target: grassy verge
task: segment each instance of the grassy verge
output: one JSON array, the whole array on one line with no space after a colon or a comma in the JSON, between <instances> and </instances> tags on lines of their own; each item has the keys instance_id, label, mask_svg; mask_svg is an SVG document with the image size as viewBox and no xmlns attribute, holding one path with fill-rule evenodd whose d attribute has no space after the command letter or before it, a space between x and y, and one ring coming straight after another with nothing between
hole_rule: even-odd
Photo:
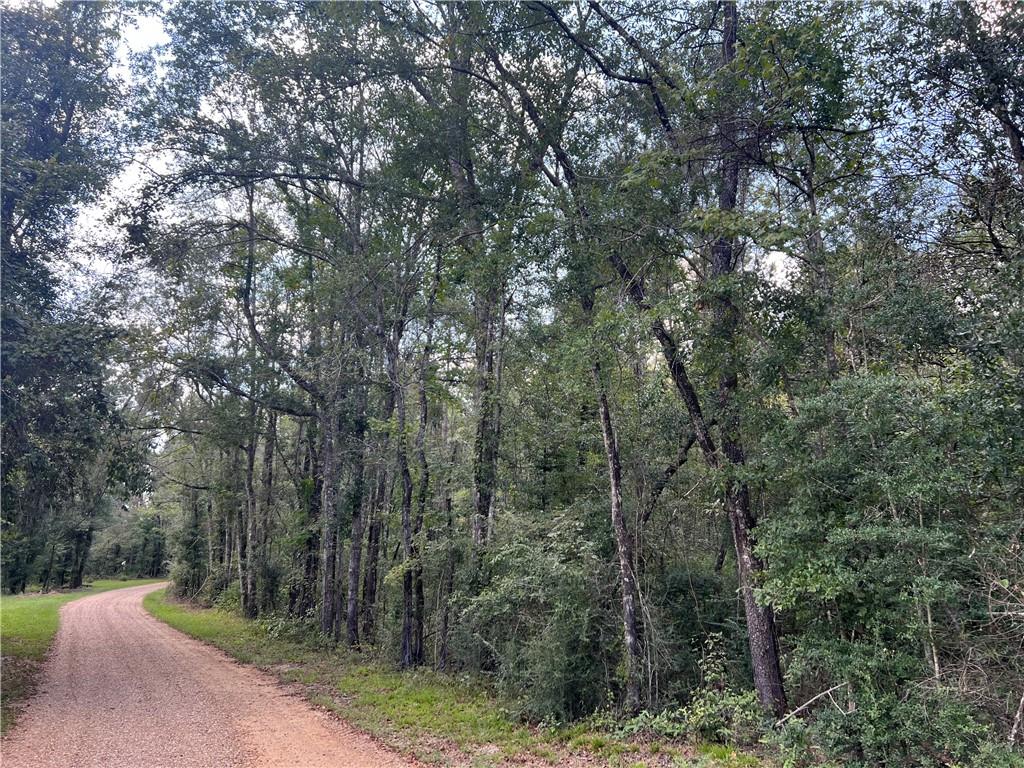
<instances>
[{"instance_id":1,"label":"grassy verge","mask_svg":"<svg viewBox=\"0 0 1024 768\"><path fill-rule=\"evenodd\" d=\"M146 580L98 580L83 589L64 592L0 597L0 652L2 656L2 674L0 678L0 731L5 733L13 724L20 706L33 690L43 661L59 626L59 611L61 606L72 600L110 590L158 582L159 578Z\"/></svg>"},{"instance_id":2,"label":"grassy verge","mask_svg":"<svg viewBox=\"0 0 1024 768\"><path fill-rule=\"evenodd\" d=\"M143 602L149 613L180 631L218 647L241 662L252 664L276 675L284 683L298 684L309 701L332 711L396 749L425 763L468 766L522 765L597 766L681 766L707 768L737 768L765 765L759 761L728 748L701 745L696 747L624 739L580 725L558 729L533 729L515 721L492 695L470 683L427 670L400 673L344 648L325 648L224 611L198 608L172 600L161 590L148 595Z\"/></svg>"}]
</instances>

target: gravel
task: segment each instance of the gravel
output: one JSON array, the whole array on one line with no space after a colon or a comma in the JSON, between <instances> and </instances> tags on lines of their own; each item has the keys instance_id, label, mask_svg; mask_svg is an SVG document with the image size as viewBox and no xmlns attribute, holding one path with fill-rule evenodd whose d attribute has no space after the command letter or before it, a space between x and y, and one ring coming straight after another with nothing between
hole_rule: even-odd
<instances>
[{"instance_id":1,"label":"gravel","mask_svg":"<svg viewBox=\"0 0 1024 768\"><path fill-rule=\"evenodd\" d=\"M412 765L355 729L286 692L272 677L236 663L220 651L183 635L153 618L141 607L144 595L165 585L159 584L117 590L73 601L62 608L60 629L44 670L41 686L2 745L0 762L9 768L232 768L395 768Z\"/></svg>"}]
</instances>

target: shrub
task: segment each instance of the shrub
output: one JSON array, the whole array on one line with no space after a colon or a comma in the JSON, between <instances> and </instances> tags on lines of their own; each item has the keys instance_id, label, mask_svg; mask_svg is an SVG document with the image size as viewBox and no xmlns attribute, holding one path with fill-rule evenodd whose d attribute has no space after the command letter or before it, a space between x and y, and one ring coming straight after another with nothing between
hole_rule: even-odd
<instances>
[{"instance_id":1,"label":"shrub","mask_svg":"<svg viewBox=\"0 0 1024 768\"><path fill-rule=\"evenodd\" d=\"M751 744L757 741L763 729L763 719L756 693L750 690L736 690L729 679L723 636L714 632L706 641L700 668L702 683L685 706L656 713L642 712L620 728L620 734L626 736L645 731L673 740L688 738L732 744Z\"/></svg>"}]
</instances>

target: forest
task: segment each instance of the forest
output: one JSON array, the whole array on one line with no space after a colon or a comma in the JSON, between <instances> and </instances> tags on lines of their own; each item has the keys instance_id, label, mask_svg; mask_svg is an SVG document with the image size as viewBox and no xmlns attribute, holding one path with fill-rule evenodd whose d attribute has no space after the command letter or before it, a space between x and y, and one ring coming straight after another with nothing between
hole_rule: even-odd
<instances>
[{"instance_id":1,"label":"forest","mask_svg":"<svg viewBox=\"0 0 1024 768\"><path fill-rule=\"evenodd\" d=\"M2 589L75 587L94 576L170 577L176 595L350 646L397 669L428 668L485 682L528 723L566 723L593 716L682 736L695 728L772 744L792 765L1017 767L1024 741L1024 3L1009 1L532 0L528 2L6 2L2 11Z\"/></svg>"}]
</instances>

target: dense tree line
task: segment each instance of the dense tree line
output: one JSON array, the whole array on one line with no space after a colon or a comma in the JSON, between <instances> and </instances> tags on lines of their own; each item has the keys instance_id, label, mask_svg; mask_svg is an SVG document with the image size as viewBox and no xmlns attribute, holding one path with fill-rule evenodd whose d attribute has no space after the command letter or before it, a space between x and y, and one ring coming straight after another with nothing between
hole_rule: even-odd
<instances>
[{"instance_id":1,"label":"dense tree line","mask_svg":"<svg viewBox=\"0 0 1024 768\"><path fill-rule=\"evenodd\" d=\"M47 546L69 553L101 494L142 488L129 453L148 447L149 485L140 503L103 536L102 562L163 562L164 519L172 520L172 578L182 596L236 606L248 617L282 613L309 630L407 667L426 665L488 676L534 719L572 719L606 708L656 728L710 718L727 729L747 715L784 726L773 737L794 756L813 744L847 765L1012 765L1024 707L1024 518L1024 252L1024 12L1019 4L580 2L566 3L167 3L159 9L169 44L137 66L130 99L89 67L109 68L120 8L69 4L5 12L5 58L45 72L4 86L5 122L22 130L4 149L4 585L16 589L45 566ZM114 212L127 309L121 322L63 310L52 262L65 257L57 224L110 178L104 152L120 131L158 170ZM51 335L75 350L56 365L38 362ZM107 122L95 131L81 115L87 104ZM70 96L62 78L96 91ZM58 26L92 24L71 39Z\"/></svg>"},{"instance_id":2,"label":"dense tree line","mask_svg":"<svg viewBox=\"0 0 1024 768\"><path fill-rule=\"evenodd\" d=\"M44 586L81 586L94 534L119 503L145 487L144 447L138 444L121 408L125 393L119 392L112 370L118 358L118 330L108 319L124 295L116 279L76 289L66 269L76 208L99 197L118 168L126 131L107 117L127 99L122 82L110 73L124 16L118 11L88 4L64 4L48 10L29 6L3 8L2 149L2 211L0 242L3 283L2 320L2 536L4 589L23 592L30 579Z\"/></svg>"}]
</instances>

